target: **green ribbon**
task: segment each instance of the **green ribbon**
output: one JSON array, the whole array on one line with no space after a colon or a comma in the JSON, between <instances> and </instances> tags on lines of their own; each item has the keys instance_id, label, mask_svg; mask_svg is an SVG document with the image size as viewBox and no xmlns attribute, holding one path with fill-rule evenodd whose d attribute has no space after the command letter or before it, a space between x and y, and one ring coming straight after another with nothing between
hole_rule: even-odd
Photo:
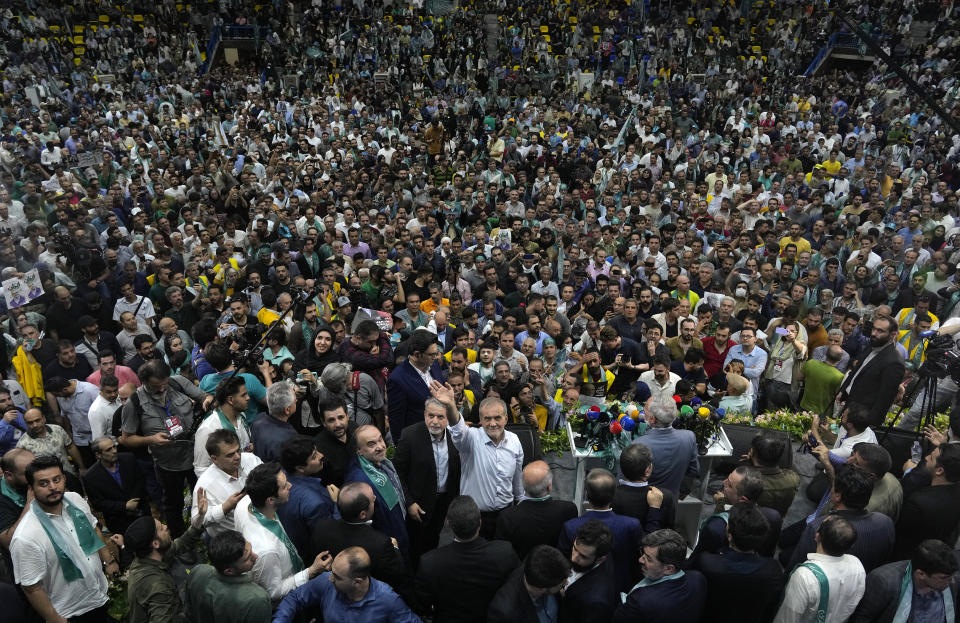
<instances>
[{"instance_id":1,"label":"green ribbon","mask_svg":"<svg viewBox=\"0 0 960 623\"><path fill-rule=\"evenodd\" d=\"M897 609L894 614L893 623L906 623L910 620L910 616L912 611L912 599L913 593L912 562L908 562L902 581L901 586ZM955 609L953 597L950 586L941 592L941 596L943 600L946 623L954 623L955 617Z\"/></svg>"},{"instance_id":2,"label":"green ribbon","mask_svg":"<svg viewBox=\"0 0 960 623\"><path fill-rule=\"evenodd\" d=\"M0 478L0 493L11 500L20 507L23 508L26 503L26 496L17 492L16 490L9 486L5 478Z\"/></svg>"},{"instance_id":3,"label":"green ribbon","mask_svg":"<svg viewBox=\"0 0 960 623\"><path fill-rule=\"evenodd\" d=\"M358 455L359 463L361 467L381 496L389 509L394 509L399 501L399 496L392 482L386 473L375 466L363 456Z\"/></svg>"},{"instance_id":4,"label":"green ribbon","mask_svg":"<svg viewBox=\"0 0 960 623\"><path fill-rule=\"evenodd\" d=\"M52 523L46 512L41 509L38 504L34 503L32 509L53 546L64 578L67 582L71 582L82 579L83 575L79 567L79 561L74 560L69 553L72 549L67 544L64 536ZM81 550L86 556L90 556L106 546L99 537L83 511L64 497L62 504L62 512L66 513L73 522Z\"/></svg>"},{"instance_id":5,"label":"green ribbon","mask_svg":"<svg viewBox=\"0 0 960 623\"><path fill-rule=\"evenodd\" d=\"M294 545L289 538L280 522L276 520L272 520L268 518L251 504L248 509L261 525L269 531L281 541L287 550L291 564L295 573L304 569L304 564Z\"/></svg>"}]
</instances>

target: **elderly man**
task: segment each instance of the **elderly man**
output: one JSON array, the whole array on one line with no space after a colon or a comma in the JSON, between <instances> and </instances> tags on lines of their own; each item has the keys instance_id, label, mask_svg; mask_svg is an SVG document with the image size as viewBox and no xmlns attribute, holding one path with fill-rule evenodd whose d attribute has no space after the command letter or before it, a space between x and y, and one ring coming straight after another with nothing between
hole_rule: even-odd
<instances>
[{"instance_id":1,"label":"elderly man","mask_svg":"<svg viewBox=\"0 0 960 623\"><path fill-rule=\"evenodd\" d=\"M289 381L282 381L269 386L266 391L266 399L268 410L268 415L257 419L251 427L253 438L254 451L263 461L280 461L281 446L288 440L296 436L296 429L289 423L289 419L297 412L298 402L294 384Z\"/></svg>"},{"instance_id":2,"label":"elderly man","mask_svg":"<svg viewBox=\"0 0 960 623\"><path fill-rule=\"evenodd\" d=\"M376 508L373 519L373 527L396 539L400 550L406 553L409 549L409 538L405 523L408 508L404 490L398 473L392 462L386 456L386 445L379 430L370 424L357 428L355 435L356 454L352 459L345 475L345 482L363 482L368 484L375 490Z\"/></svg>"},{"instance_id":3,"label":"elderly man","mask_svg":"<svg viewBox=\"0 0 960 623\"><path fill-rule=\"evenodd\" d=\"M454 390L450 385L433 382L430 389L432 395L447 407L448 430L454 445L460 453L462 469L460 494L472 496L481 510L481 536L491 540L495 535L498 516L505 509L521 499L523 493L522 476L524 451L517 435L505 429L508 418L507 405L498 398L487 398L482 401L479 408L480 428L468 427L458 411Z\"/></svg>"},{"instance_id":4,"label":"elderly man","mask_svg":"<svg viewBox=\"0 0 960 623\"><path fill-rule=\"evenodd\" d=\"M199 308L203 299L199 296L194 297L193 301L189 305L185 303L183 290L177 286L171 286L166 290L165 295L169 303L169 308L163 316L173 319L178 326L192 327L200 318Z\"/></svg>"},{"instance_id":5,"label":"elderly man","mask_svg":"<svg viewBox=\"0 0 960 623\"><path fill-rule=\"evenodd\" d=\"M648 428L647 433L633 442L645 444L657 458L649 479L649 484L670 491L676 499L679 495L680 486L684 476L698 477L699 473L699 465L696 438L692 431L675 429L672 425L677 416L676 403L672 400L659 400L655 399L646 405L645 417Z\"/></svg>"},{"instance_id":6,"label":"elderly man","mask_svg":"<svg viewBox=\"0 0 960 623\"><path fill-rule=\"evenodd\" d=\"M144 478L133 455L128 453L119 453L117 443L109 437L97 437L92 444L97 461L83 474L82 480L86 494L93 509L102 513L107 528L114 534L122 534L137 517L150 513Z\"/></svg>"}]
</instances>

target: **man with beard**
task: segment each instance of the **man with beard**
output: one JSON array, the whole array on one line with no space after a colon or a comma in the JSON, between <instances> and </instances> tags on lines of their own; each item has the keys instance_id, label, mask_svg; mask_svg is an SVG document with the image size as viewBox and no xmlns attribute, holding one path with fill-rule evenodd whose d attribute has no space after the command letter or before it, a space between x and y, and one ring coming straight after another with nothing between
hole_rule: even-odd
<instances>
[{"instance_id":1,"label":"man with beard","mask_svg":"<svg viewBox=\"0 0 960 623\"><path fill-rule=\"evenodd\" d=\"M581 371L582 381L584 385L591 384L594 390L589 395L598 398L602 398L606 397L610 388L614 383L616 376L612 371L604 369L602 365L599 351L594 347L589 347L584 351L583 358L583 365Z\"/></svg>"},{"instance_id":2,"label":"man with beard","mask_svg":"<svg viewBox=\"0 0 960 623\"><path fill-rule=\"evenodd\" d=\"M325 483L339 487L343 486L345 473L351 458L348 440L352 438L357 428L356 424L348 419L345 406L340 400L321 405L319 410L322 428L315 437L315 443L318 450L324 457L324 461L320 476Z\"/></svg>"},{"instance_id":3,"label":"man with beard","mask_svg":"<svg viewBox=\"0 0 960 623\"><path fill-rule=\"evenodd\" d=\"M896 348L895 340L898 334L898 325L892 317L881 317L874 320L870 343L871 349L863 353L858 361L851 366L851 371L840 387L840 396L842 400L862 405L868 409L870 414L870 425L875 428L882 425L887 412L895 397L905 372L905 365L902 357Z\"/></svg>"},{"instance_id":4,"label":"man with beard","mask_svg":"<svg viewBox=\"0 0 960 623\"><path fill-rule=\"evenodd\" d=\"M79 317L77 323L82 332L80 339L75 344L77 354L83 356L95 371L98 367L98 357L100 352L108 350L122 356L122 349L114 334L100 329L99 323L93 316L85 315Z\"/></svg>"},{"instance_id":5,"label":"man with beard","mask_svg":"<svg viewBox=\"0 0 960 623\"><path fill-rule=\"evenodd\" d=\"M16 584L20 584L31 605L44 621L62 623L70 619L100 623L107 621L108 583L105 573L114 576L119 574L119 566L97 526L97 520L80 494L65 491L66 479L60 460L52 456L39 456L25 470L25 478L34 496L34 502L20 523L10 545Z\"/></svg>"},{"instance_id":6,"label":"man with beard","mask_svg":"<svg viewBox=\"0 0 960 623\"><path fill-rule=\"evenodd\" d=\"M564 597L561 607L561 621L605 622L610 620L618 603L613 560L609 555L613 546L613 534L610 528L601 521L593 519L584 523L577 529L571 551L571 573L564 591Z\"/></svg>"},{"instance_id":7,"label":"man with beard","mask_svg":"<svg viewBox=\"0 0 960 623\"><path fill-rule=\"evenodd\" d=\"M189 530L174 541L166 525L151 516L139 517L124 531L124 548L134 554L135 559L129 568L127 581L130 610L129 621L176 620L183 615L184 610L175 581L170 572L170 566L180 554L191 551L196 547L202 532L202 524L207 508L207 499L201 488L197 497L197 514L193 517Z\"/></svg>"}]
</instances>

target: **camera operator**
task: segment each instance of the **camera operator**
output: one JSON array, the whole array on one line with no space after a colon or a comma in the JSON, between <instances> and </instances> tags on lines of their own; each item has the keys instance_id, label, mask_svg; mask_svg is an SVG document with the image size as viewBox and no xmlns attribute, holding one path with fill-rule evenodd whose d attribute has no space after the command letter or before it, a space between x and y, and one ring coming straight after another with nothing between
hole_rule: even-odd
<instances>
[{"instance_id":1,"label":"camera operator","mask_svg":"<svg viewBox=\"0 0 960 623\"><path fill-rule=\"evenodd\" d=\"M267 405L266 396L266 388L272 384L270 371L272 365L265 360L256 365L263 377L263 382L256 375L242 371L253 362L238 362L234 360L244 349L246 338L238 339L232 336L213 342L206 347L206 360L215 369L216 373L205 375L198 386L204 392L215 394L217 388L221 381L231 376L237 364L241 366L238 376L243 378L250 398L244 417L248 425L252 425L259 415L261 411L265 411ZM234 342L239 342L240 348L235 351L231 350L230 345Z\"/></svg>"},{"instance_id":2,"label":"camera operator","mask_svg":"<svg viewBox=\"0 0 960 623\"><path fill-rule=\"evenodd\" d=\"M948 374L938 381L936 391L936 401L933 407L934 413L939 413L949 405L951 408L951 422L954 418L953 413L960 404L960 389L952 374ZM928 415L922 412L928 400L926 387L924 387L913 402L906 414L904 414L896 426L902 429L913 430L921 423L921 415ZM949 336L954 339L960 330L960 318L950 318L944 322L937 332L938 336ZM960 415L959 410L956 415Z\"/></svg>"},{"instance_id":3,"label":"camera operator","mask_svg":"<svg viewBox=\"0 0 960 623\"><path fill-rule=\"evenodd\" d=\"M120 443L131 448L148 447L153 458L163 496L163 509L166 522L173 537L180 536L185 530L183 515L183 491L186 483L192 489L196 482L193 463L194 408L198 403L205 414L211 408L213 398L180 376L171 376L169 367L161 360L150 360L139 370L138 375L143 384L125 404L122 411Z\"/></svg>"}]
</instances>

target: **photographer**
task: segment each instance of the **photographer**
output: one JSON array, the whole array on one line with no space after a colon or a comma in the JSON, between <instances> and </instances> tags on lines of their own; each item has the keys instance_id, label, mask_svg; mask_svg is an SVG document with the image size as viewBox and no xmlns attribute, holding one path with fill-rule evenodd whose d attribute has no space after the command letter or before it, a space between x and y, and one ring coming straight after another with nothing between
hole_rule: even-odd
<instances>
[{"instance_id":1,"label":"photographer","mask_svg":"<svg viewBox=\"0 0 960 623\"><path fill-rule=\"evenodd\" d=\"M220 382L231 376L235 368L234 357L238 351L232 351L230 347L231 341L219 340L208 345L206 349L206 360L217 372L204 376L200 383L199 388L207 393L214 394ZM270 372L270 362L265 360L257 366L263 377L263 381L253 374L241 371L236 375L244 379L247 391L251 399L244 413L244 417L248 425L252 425L261 412L261 407L265 408L267 404L266 397L267 393L266 388L272 384ZM241 362L240 366L248 366L250 362Z\"/></svg>"},{"instance_id":2,"label":"photographer","mask_svg":"<svg viewBox=\"0 0 960 623\"><path fill-rule=\"evenodd\" d=\"M198 403L204 414L211 408L214 398L179 376L171 376L169 367L161 360L151 360L140 368L138 375L143 384L125 404L122 411L120 443L131 448L148 447L153 458L163 495L163 510L166 522L172 536L180 536L185 530L183 515L183 491L186 483L192 489L196 482L196 476L193 470L193 436L195 429L195 409Z\"/></svg>"}]
</instances>

